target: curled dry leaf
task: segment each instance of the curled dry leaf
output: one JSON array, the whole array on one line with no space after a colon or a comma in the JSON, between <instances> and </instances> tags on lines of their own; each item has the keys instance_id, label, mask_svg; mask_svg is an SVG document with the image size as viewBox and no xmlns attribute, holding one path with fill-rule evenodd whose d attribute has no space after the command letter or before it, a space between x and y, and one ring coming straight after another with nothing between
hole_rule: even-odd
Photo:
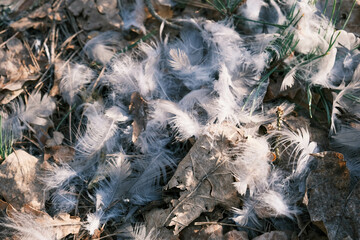
<instances>
[{"instance_id":1,"label":"curled dry leaf","mask_svg":"<svg viewBox=\"0 0 360 240\"><path fill-rule=\"evenodd\" d=\"M5 198L5 200L17 209L22 208L26 203L33 207L40 210L44 209L44 191L43 193L44 185L36 178L39 174L40 163L38 158L35 157L22 150L16 150L6 158L0 166L0 195Z\"/></svg>"},{"instance_id":2,"label":"curled dry leaf","mask_svg":"<svg viewBox=\"0 0 360 240\"><path fill-rule=\"evenodd\" d=\"M130 114L132 115L133 121L132 125L133 127L132 141L135 143L137 141L138 137L141 133L146 128L147 112L147 104L145 100L141 97L140 93L136 92L134 92L131 96L130 104L129 109Z\"/></svg>"},{"instance_id":3,"label":"curled dry leaf","mask_svg":"<svg viewBox=\"0 0 360 240\"><path fill-rule=\"evenodd\" d=\"M222 124L220 133L214 134L219 129L209 129L211 134L203 136L199 138L186 156L180 163L174 175L171 179L166 187L168 189L178 188L182 191L179 198L172 201L173 206L170 213L167 217L164 223L168 226L175 226L174 233L176 235L204 212L212 212L217 204L227 208L235 207L239 205L239 199L235 188L233 185L233 176L226 166L227 161L223 155L231 145L240 140L242 137L237 128Z\"/></svg>"},{"instance_id":4,"label":"curled dry leaf","mask_svg":"<svg viewBox=\"0 0 360 240\"><path fill-rule=\"evenodd\" d=\"M356 205L354 196L359 196L359 187L353 191L350 191L350 174L343 156L341 153L333 152L323 152L321 153L313 154L318 160L318 165L316 169L311 172L307 180L306 186L307 188L307 197L308 201L307 206L312 221L321 229L325 232L330 240L334 239L343 239L349 236L353 239L359 239L360 229L359 231L360 221L360 209Z\"/></svg>"}]
</instances>

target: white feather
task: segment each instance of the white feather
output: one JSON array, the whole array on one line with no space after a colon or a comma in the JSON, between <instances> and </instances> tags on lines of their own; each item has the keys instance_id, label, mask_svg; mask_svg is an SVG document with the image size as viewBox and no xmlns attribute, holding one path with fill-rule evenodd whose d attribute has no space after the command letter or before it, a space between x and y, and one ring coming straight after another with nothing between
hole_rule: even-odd
<instances>
[{"instance_id":1,"label":"white feather","mask_svg":"<svg viewBox=\"0 0 360 240\"><path fill-rule=\"evenodd\" d=\"M121 113L114 116L114 111L117 107L113 107L103 113L103 108L100 104L96 102L96 103L87 105L84 114L87 118L87 123L86 130L83 136L78 139L75 149L77 152L76 157L83 159L88 159L94 157L104 146L108 150L112 150L116 144L112 139L116 134L118 130L117 122L121 121L126 120L122 114L120 109L115 111Z\"/></svg>"},{"instance_id":2,"label":"white feather","mask_svg":"<svg viewBox=\"0 0 360 240\"><path fill-rule=\"evenodd\" d=\"M285 129L278 133L282 137L278 144L286 146L286 148L292 149L290 154L289 161L293 158L296 162L293 163L297 166L294 170L294 174L297 176L304 174L308 169L308 165L313 158L309 154L316 152L318 149L316 142L310 142L310 135L308 129L300 128L295 132Z\"/></svg>"},{"instance_id":3,"label":"white feather","mask_svg":"<svg viewBox=\"0 0 360 240\"><path fill-rule=\"evenodd\" d=\"M45 185L45 190L49 190L60 187L62 185L67 181L71 179L77 175L76 171L71 168L68 164L62 162L61 166L55 165L57 164L52 164L50 168L48 168L45 174L45 176L40 178Z\"/></svg>"},{"instance_id":4,"label":"white feather","mask_svg":"<svg viewBox=\"0 0 360 240\"><path fill-rule=\"evenodd\" d=\"M2 226L16 232L16 238L23 240L57 240L56 233L51 225L40 224L40 222L36 220L36 216L29 214L17 212L12 212L10 217L7 218L7 222L3 223L2 222ZM7 235L11 237L11 234Z\"/></svg>"},{"instance_id":5,"label":"white feather","mask_svg":"<svg viewBox=\"0 0 360 240\"><path fill-rule=\"evenodd\" d=\"M120 217L125 211L117 206L117 202L121 205L124 195L129 188L129 181L125 180L131 175L131 166L129 162L125 159L123 154L118 154L116 157L108 159L107 164L107 169L104 174L110 179L105 178L100 184L95 193L95 198L96 212L87 214L87 221L86 228L90 233L91 235L95 233L93 232L100 227L100 224L104 224L110 219L114 217Z\"/></svg>"},{"instance_id":6,"label":"white feather","mask_svg":"<svg viewBox=\"0 0 360 240\"><path fill-rule=\"evenodd\" d=\"M126 41L124 41L122 36L120 33L113 31L108 31L100 34L95 37L87 42L84 47L83 50L89 58L93 60L101 63L104 65L109 62L113 57L116 52L120 50L126 46Z\"/></svg>"},{"instance_id":7,"label":"white feather","mask_svg":"<svg viewBox=\"0 0 360 240\"><path fill-rule=\"evenodd\" d=\"M94 76L94 72L89 68L87 66L76 63L77 64L67 64L63 66L64 73L61 80L59 85L60 91L64 100L71 106L79 99L78 95L81 90L86 84L90 83Z\"/></svg>"},{"instance_id":8,"label":"white feather","mask_svg":"<svg viewBox=\"0 0 360 240\"><path fill-rule=\"evenodd\" d=\"M358 102L351 99L351 97L355 96L359 96L360 88L360 67L357 67L357 68L354 73L352 81L337 94L333 101L330 132L333 133L331 134L336 133L336 123L338 122L337 115L340 115L340 109L346 110L359 117L360 117L360 111L359 107Z\"/></svg>"},{"instance_id":9,"label":"white feather","mask_svg":"<svg viewBox=\"0 0 360 240\"><path fill-rule=\"evenodd\" d=\"M178 105L172 102L164 100L158 100L155 104L155 112L152 114L153 118L163 123L169 122L173 125L176 130L178 134L178 139L183 141L193 136L198 137L200 134L202 129L200 125L195 118L188 113L180 109Z\"/></svg>"},{"instance_id":10,"label":"white feather","mask_svg":"<svg viewBox=\"0 0 360 240\"><path fill-rule=\"evenodd\" d=\"M43 95L39 92L34 92L29 95L26 105L21 98L17 101L13 101L11 104L12 114L1 114L6 115L3 120L3 124L8 132L11 132L14 139L18 139L22 137L22 130L29 129L34 131L31 125L35 125L44 126L48 124L53 124L49 117L54 111L56 106L54 101L51 97L46 94Z\"/></svg>"},{"instance_id":11,"label":"white feather","mask_svg":"<svg viewBox=\"0 0 360 240\"><path fill-rule=\"evenodd\" d=\"M244 144L242 142L237 146L239 153L234 161L230 166L230 170L236 178L236 182L233 183L238 192L243 195L245 194L248 187L250 191L250 195L252 195L256 192L258 187L263 185L267 182L270 171L270 163L269 165L270 157L270 147L265 138L257 138L249 137Z\"/></svg>"}]
</instances>

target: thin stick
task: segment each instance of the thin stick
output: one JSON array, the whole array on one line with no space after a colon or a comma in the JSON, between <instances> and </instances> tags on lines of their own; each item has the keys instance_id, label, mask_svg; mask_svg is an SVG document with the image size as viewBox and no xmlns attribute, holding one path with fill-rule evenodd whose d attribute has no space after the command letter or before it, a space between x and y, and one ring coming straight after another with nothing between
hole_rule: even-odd
<instances>
[{"instance_id":1,"label":"thin stick","mask_svg":"<svg viewBox=\"0 0 360 240\"><path fill-rule=\"evenodd\" d=\"M228 226L239 227L248 229L256 231L262 233L267 233L264 231L253 228L245 226L240 226L235 224L231 224L218 222L195 222L194 224L195 226L206 225L219 225Z\"/></svg>"},{"instance_id":2,"label":"thin stick","mask_svg":"<svg viewBox=\"0 0 360 240\"><path fill-rule=\"evenodd\" d=\"M101 71L96 80L92 88L92 90L93 92L98 83L100 79L103 75L106 68L106 66L104 66Z\"/></svg>"},{"instance_id":3,"label":"thin stick","mask_svg":"<svg viewBox=\"0 0 360 240\"><path fill-rule=\"evenodd\" d=\"M1 48L5 45L11 40L16 37L19 33L20 32L16 32L16 33L4 42L0 44L0 48Z\"/></svg>"}]
</instances>

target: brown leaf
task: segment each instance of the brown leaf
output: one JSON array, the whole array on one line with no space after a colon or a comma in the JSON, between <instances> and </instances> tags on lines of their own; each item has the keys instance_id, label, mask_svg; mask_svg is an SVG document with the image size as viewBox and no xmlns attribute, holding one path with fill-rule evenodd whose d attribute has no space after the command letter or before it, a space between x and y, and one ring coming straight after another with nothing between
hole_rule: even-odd
<instances>
[{"instance_id":1,"label":"brown leaf","mask_svg":"<svg viewBox=\"0 0 360 240\"><path fill-rule=\"evenodd\" d=\"M342 154L335 152L323 152L312 155L318 158L318 165L316 169L311 172L307 180L306 186L307 188L307 196L308 201L307 206L312 221L321 228L322 223L325 228L329 239L342 239L348 236L354 239L359 239L360 213L360 209L355 207L356 198L352 198L355 196L359 197L359 186L354 192L350 192L350 175Z\"/></svg>"},{"instance_id":2,"label":"brown leaf","mask_svg":"<svg viewBox=\"0 0 360 240\"><path fill-rule=\"evenodd\" d=\"M133 123L132 124L133 128L132 141L135 143L137 140L142 131L145 130L147 122L146 123L147 117L147 104L145 100L141 97L140 93L136 92L134 92L131 96L129 111L133 119Z\"/></svg>"},{"instance_id":3,"label":"brown leaf","mask_svg":"<svg viewBox=\"0 0 360 240\"><path fill-rule=\"evenodd\" d=\"M263 234L257 237L253 238L253 240L287 240L288 238L288 237L286 233L281 231L272 231Z\"/></svg>"},{"instance_id":4,"label":"brown leaf","mask_svg":"<svg viewBox=\"0 0 360 240\"><path fill-rule=\"evenodd\" d=\"M179 240L179 237L174 235L172 231L163 226L162 224L165 220L167 216L170 212L172 210L168 209L165 209L167 210L155 208L148 212L144 215L146 224L146 229L157 229L155 230L159 233L158 235L158 239Z\"/></svg>"},{"instance_id":5,"label":"brown leaf","mask_svg":"<svg viewBox=\"0 0 360 240\"><path fill-rule=\"evenodd\" d=\"M57 146L53 146L46 148L45 147L44 161L47 161L52 157L56 163L67 163L71 162L74 158L75 153L75 149L71 147L67 146L59 145L55 145Z\"/></svg>"},{"instance_id":6,"label":"brown leaf","mask_svg":"<svg viewBox=\"0 0 360 240\"><path fill-rule=\"evenodd\" d=\"M226 162L222 155L223 151L242 138L237 128L223 124L220 130L227 133L213 134L219 129L208 129L213 136L206 135L199 138L184 159L180 163L174 175L170 180L165 189L177 188L181 190L179 199L173 200L173 207L165 222L166 226L175 226L174 234L176 235L204 212L212 212L217 204L227 208L235 207L239 205L239 201L236 190L233 185L234 178L226 166Z\"/></svg>"},{"instance_id":7,"label":"brown leaf","mask_svg":"<svg viewBox=\"0 0 360 240\"><path fill-rule=\"evenodd\" d=\"M40 166L39 159L33 156L22 150L17 150L9 155L0 166L0 195L2 195L8 203L12 204L16 209L20 209L26 204L30 205L37 209L44 209L44 199L43 184L37 179L38 171Z\"/></svg>"},{"instance_id":8,"label":"brown leaf","mask_svg":"<svg viewBox=\"0 0 360 240\"><path fill-rule=\"evenodd\" d=\"M75 16L80 28L87 31L99 30L103 31L116 29L120 29L122 24L122 20L119 14L118 15L119 10L117 7L117 0L100 0L96 1L92 0L76 0L67 4L68 10Z\"/></svg>"},{"instance_id":9,"label":"brown leaf","mask_svg":"<svg viewBox=\"0 0 360 240\"><path fill-rule=\"evenodd\" d=\"M20 19L10 24L10 27L17 31L24 31L30 28L38 29L51 26L51 22L42 19L46 18L51 15L49 14L52 12L51 5L50 3L46 3L41 6L33 11L27 16Z\"/></svg>"},{"instance_id":10,"label":"brown leaf","mask_svg":"<svg viewBox=\"0 0 360 240\"><path fill-rule=\"evenodd\" d=\"M225 240L248 240L248 236L247 232L241 231L233 230L225 234L224 239Z\"/></svg>"}]
</instances>

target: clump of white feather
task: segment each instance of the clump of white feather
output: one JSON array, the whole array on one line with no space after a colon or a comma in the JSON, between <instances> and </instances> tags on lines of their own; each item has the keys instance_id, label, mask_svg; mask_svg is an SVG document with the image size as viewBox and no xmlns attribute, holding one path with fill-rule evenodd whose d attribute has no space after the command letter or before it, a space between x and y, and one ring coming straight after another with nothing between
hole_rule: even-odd
<instances>
[{"instance_id":1,"label":"clump of white feather","mask_svg":"<svg viewBox=\"0 0 360 240\"><path fill-rule=\"evenodd\" d=\"M125 207L122 208L116 205L122 204L125 200L125 194L129 188L130 181L126 179L131 175L131 166L129 162L125 159L124 155L120 153L117 156L107 159L107 166L106 170L103 174L109 179L105 178L102 182L101 180L99 187L96 189L94 198L95 202L96 209L94 213L89 213L87 216L87 223L86 228L90 233L92 235L96 229L113 217L117 217L123 215L126 211Z\"/></svg>"},{"instance_id":2,"label":"clump of white feather","mask_svg":"<svg viewBox=\"0 0 360 240\"><path fill-rule=\"evenodd\" d=\"M11 106L12 110L12 114L6 116L3 120L3 126L11 128L12 135L14 139L18 139L22 137L22 131L26 129L34 130L31 125L45 126L50 123L52 123L49 117L54 111L56 106L54 101L51 97L46 94L43 95L39 92L34 92L30 94L26 104L21 98L17 101L12 102Z\"/></svg>"},{"instance_id":3,"label":"clump of white feather","mask_svg":"<svg viewBox=\"0 0 360 240\"><path fill-rule=\"evenodd\" d=\"M87 118L87 123L86 130L83 136L79 137L75 148L77 152L77 157L82 159L86 159L94 157L103 147L110 151L115 147L116 143L111 139L116 135L118 128L117 123L126 121L128 118L125 113L121 108L114 106L106 110L104 110L102 105L97 102L93 104L87 104L84 114Z\"/></svg>"},{"instance_id":4,"label":"clump of white feather","mask_svg":"<svg viewBox=\"0 0 360 240\"><path fill-rule=\"evenodd\" d=\"M77 96L81 91L81 90L86 84L90 83L94 76L94 72L86 66L81 64L76 63L74 64L67 64L63 66L64 73L60 82L59 87L61 93L64 100L71 106L77 101Z\"/></svg>"}]
</instances>

